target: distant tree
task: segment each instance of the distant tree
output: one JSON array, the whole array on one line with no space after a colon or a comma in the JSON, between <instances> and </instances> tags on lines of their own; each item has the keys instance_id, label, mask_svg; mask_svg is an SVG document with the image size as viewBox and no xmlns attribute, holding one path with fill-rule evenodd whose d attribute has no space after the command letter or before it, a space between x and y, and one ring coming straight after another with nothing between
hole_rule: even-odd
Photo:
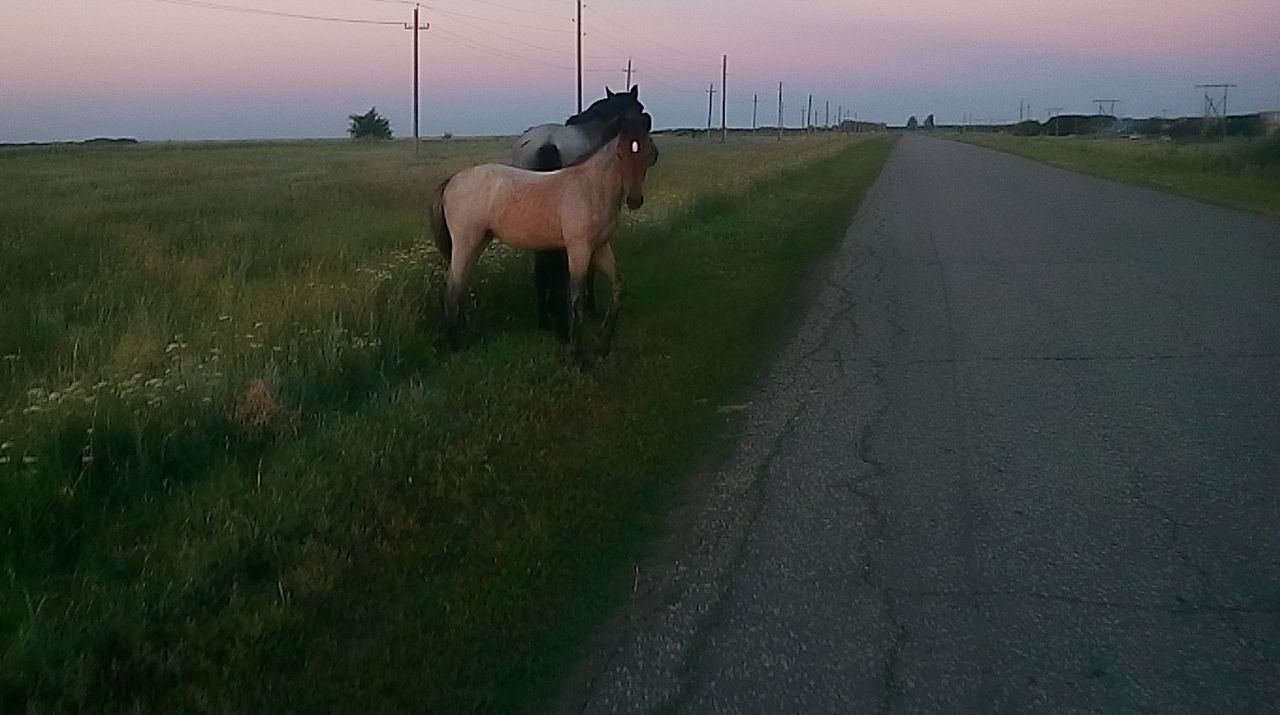
<instances>
[{"instance_id":1,"label":"distant tree","mask_svg":"<svg viewBox=\"0 0 1280 715\"><path fill-rule=\"evenodd\" d=\"M1012 126L1009 131L1016 136L1038 136L1045 133L1045 126L1033 119L1031 120L1025 120Z\"/></svg>"},{"instance_id":2,"label":"distant tree","mask_svg":"<svg viewBox=\"0 0 1280 715\"><path fill-rule=\"evenodd\" d=\"M919 127L918 121L915 115L909 116L906 126L906 130L915 130Z\"/></svg>"},{"instance_id":3,"label":"distant tree","mask_svg":"<svg viewBox=\"0 0 1280 715\"><path fill-rule=\"evenodd\" d=\"M923 129L932 129L935 127L934 116L933 114L929 114L926 118L923 124Z\"/></svg>"},{"instance_id":4,"label":"distant tree","mask_svg":"<svg viewBox=\"0 0 1280 715\"><path fill-rule=\"evenodd\" d=\"M369 111L362 115L348 115L351 123L348 131L352 138L358 139L362 138L385 139L392 139L392 133L388 119L378 114L375 107L371 107Z\"/></svg>"}]
</instances>

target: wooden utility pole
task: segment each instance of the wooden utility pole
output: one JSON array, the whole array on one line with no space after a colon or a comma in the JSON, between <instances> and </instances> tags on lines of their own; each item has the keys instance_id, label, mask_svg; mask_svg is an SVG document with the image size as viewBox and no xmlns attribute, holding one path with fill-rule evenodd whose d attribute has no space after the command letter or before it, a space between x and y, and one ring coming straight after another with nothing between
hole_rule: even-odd
<instances>
[{"instance_id":1,"label":"wooden utility pole","mask_svg":"<svg viewBox=\"0 0 1280 715\"><path fill-rule=\"evenodd\" d=\"M727 55L722 55L722 81L720 93L722 98L721 115L722 122L721 133L721 143L727 142L727 121L726 117L727 101Z\"/></svg>"},{"instance_id":2,"label":"wooden utility pole","mask_svg":"<svg viewBox=\"0 0 1280 715\"><path fill-rule=\"evenodd\" d=\"M753 94L753 104L752 125L752 129L753 133L757 129L758 103L758 94Z\"/></svg>"},{"instance_id":3,"label":"wooden utility pole","mask_svg":"<svg viewBox=\"0 0 1280 715\"><path fill-rule=\"evenodd\" d=\"M577 0L577 32L576 36L577 50L577 113L581 115L583 108L583 79L582 56L582 38L583 34L582 19L582 0Z\"/></svg>"},{"instance_id":4,"label":"wooden utility pole","mask_svg":"<svg viewBox=\"0 0 1280 715\"><path fill-rule=\"evenodd\" d=\"M808 98L807 110L805 114L805 130L810 133L812 132L813 118L813 97L811 93Z\"/></svg>"},{"instance_id":5,"label":"wooden utility pole","mask_svg":"<svg viewBox=\"0 0 1280 715\"><path fill-rule=\"evenodd\" d=\"M419 151L420 134L419 129L419 89L420 85L419 76L419 31L429 29L429 25L425 26L420 23L420 6L415 3L412 25L405 24L404 29L413 31L413 130L415 154Z\"/></svg>"},{"instance_id":6,"label":"wooden utility pole","mask_svg":"<svg viewBox=\"0 0 1280 715\"><path fill-rule=\"evenodd\" d=\"M838 105L837 122L837 129L842 128L844 118L843 109L843 105Z\"/></svg>"},{"instance_id":7,"label":"wooden utility pole","mask_svg":"<svg viewBox=\"0 0 1280 715\"><path fill-rule=\"evenodd\" d=\"M631 81L632 75L632 59L628 58L626 70L626 79L623 90L627 92L632 85Z\"/></svg>"},{"instance_id":8,"label":"wooden utility pole","mask_svg":"<svg viewBox=\"0 0 1280 715\"><path fill-rule=\"evenodd\" d=\"M713 101L716 90L713 82L707 91L708 95L707 138L709 139L711 135L713 114Z\"/></svg>"},{"instance_id":9,"label":"wooden utility pole","mask_svg":"<svg viewBox=\"0 0 1280 715\"><path fill-rule=\"evenodd\" d=\"M784 114L783 91L783 83L779 81L778 98L778 115L777 119L778 125L778 140L781 141L783 137L784 127Z\"/></svg>"},{"instance_id":10,"label":"wooden utility pole","mask_svg":"<svg viewBox=\"0 0 1280 715\"><path fill-rule=\"evenodd\" d=\"M1229 90L1238 86L1234 83L1219 83L1217 84L1197 84L1196 87L1204 91L1204 105L1205 131L1208 132L1216 116L1222 123L1224 138L1227 133L1227 123L1228 115L1227 104ZM1216 97L1211 95L1210 90L1214 90L1214 95L1221 89L1221 99L1219 104Z\"/></svg>"},{"instance_id":11,"label":"wooden utility pole","mask_svg":"<svg viewBox=\"0 0 1280 715\"><path fill-rule=\"evenodd\" d=\"M830 112L829 101L825 102L824 118L824 122L825 128L830 128Z\"/></svg>"}]
</instances>

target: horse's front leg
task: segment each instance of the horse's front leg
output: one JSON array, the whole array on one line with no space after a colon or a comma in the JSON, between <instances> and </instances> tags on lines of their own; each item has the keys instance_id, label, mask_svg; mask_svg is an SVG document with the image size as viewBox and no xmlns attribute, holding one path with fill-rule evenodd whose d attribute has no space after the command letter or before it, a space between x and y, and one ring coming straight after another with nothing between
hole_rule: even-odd
<instances>
[{"instance_id":1,"label":"horse's front leg","mask_svg":"<svg viewBox=\"0 0 1280 715\"><path fill-rule=\"evenodd\" d=\"M569 329L569 341L577 357L584 361L586 357L582 347L582 332L584 317L585 284L591 261L591 249L589 241L578 241L567 246L569 274L569 310L570 314Z\"/></svg>"},{"instance_id":2,"label":"horse's front leg","mask_svg":"<svg viewBox=\"0 0 1280 715\"><path fill-rule=\"evenodd\" d=\"M602 328L603 337L601 347L601 355L607 355L610 351L616 327L624 284L611 247L611 243L606 243L596 251L593 257L593 266L609 278L612 290L610 306L603 321Z\"/></svg>"}]
</instances>

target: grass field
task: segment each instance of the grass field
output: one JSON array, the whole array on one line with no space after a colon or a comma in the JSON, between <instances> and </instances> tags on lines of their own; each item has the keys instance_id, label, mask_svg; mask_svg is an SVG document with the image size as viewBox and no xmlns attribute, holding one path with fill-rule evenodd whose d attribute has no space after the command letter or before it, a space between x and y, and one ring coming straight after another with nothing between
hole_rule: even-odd
<instances>
[{"instance_id":1,"label":"grass field","mask_svg":"<svg viewBox=\"0 0 1280 715\"><path fill-rule=\"evenodd\" d=\"M965 141L1039 160L1064 168L1110 179L1147 186L1230 207L1280 216L1280 135L1267 139L1238 139L1209 143L1180 143L1155 139L1133 140L1114 138L1050 137L1017 137L1006 134L973 133L956 137Z\"/></svg>"},{"instance_id":2,"label":"grass field","mask_svg":"<svg viewBox=\"0 0 1280 715\"><path fill-rule=\"evenodd\" d=\"M479 267L471 348L456 354L439 349L439 261L427 248L427 195L446 172L506 155L506 140L432 142L417 159L405 143L229 144L3 150L0 157L0 435L0 711L526 711L545 701L584 637L626 590L632 563L699 462L717 453L734 433L717 407L740 396L775 344L807 266L834 244L887 155L892 140L831 138L716 144L664 137L642 211L627 216L615 248L629 287L613 356L589 373L580 372L550 338L536 331L527 258L492 248Z\"/></svg>"}]
</instances>

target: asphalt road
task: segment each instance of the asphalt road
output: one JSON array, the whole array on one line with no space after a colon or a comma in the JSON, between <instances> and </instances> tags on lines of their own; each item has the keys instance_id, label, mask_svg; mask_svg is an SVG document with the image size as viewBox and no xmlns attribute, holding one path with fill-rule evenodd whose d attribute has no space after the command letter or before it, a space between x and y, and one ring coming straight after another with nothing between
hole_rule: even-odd
<instances>
[{"instance_id":1,"label":"asphalt road","mask_svg":"<svg viewBox=\"0 0 1280 715\"><path fill-rule=\"evenodd\" d=\"M571 712L1280 712L1280 223L1067 172L980 148L918 137L901 140L807 304L794 336L746 411L746 434L731 460L712 472L673 520L673 531L650 563L638 566L633 602L599 637L559 704Z\"/></svg>"}]
</instances>

